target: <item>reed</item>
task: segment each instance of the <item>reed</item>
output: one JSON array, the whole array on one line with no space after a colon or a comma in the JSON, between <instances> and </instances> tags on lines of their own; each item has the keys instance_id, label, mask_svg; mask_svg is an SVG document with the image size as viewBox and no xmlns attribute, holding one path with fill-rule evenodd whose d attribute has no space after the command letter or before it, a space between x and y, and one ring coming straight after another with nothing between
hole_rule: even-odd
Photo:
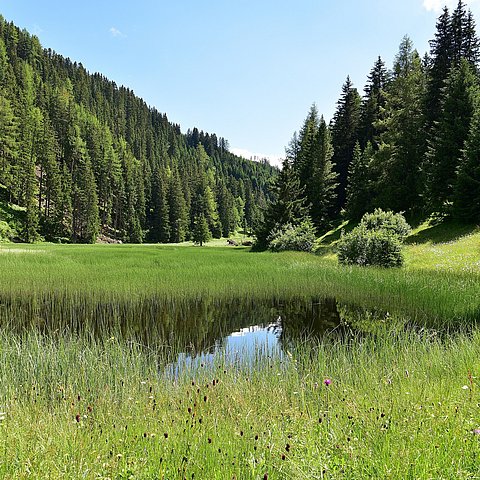
<instances>
[{"instance_id":1,"label":"reed","mask_svg":"<svg viewBox=\"0 0 480 480\"><path fill-rule=\"evenodd\" d=\"M340 301L380 308L398 314L407 315L416 321L436 326L476 320L480 317L478 294L480 282L480 234L476 233L451 243L412 245L406 247L406 268L386 269L338 266L333 255L320 257L301 253L252 253L247 249L230 249L222 247L103 245L63 245L0 246L0 301L4 306L3 311L16 318L24 315L43 318L46 313L71 318L86 318L138 310L155 303L194 301L206 298L222 301L241 299L246 300L333 297Z\"/></svg>"},{"instance_id":2,"label":"reed","mask_svg":"<svg viewBox=\"0 0 480 480\"><path fill-rule=\"evenodd\" d=\"M160 352L149 352L137 344L114 337L104 338L60 334L55 337L28 333L18 337L3 329L0 333L0 402L2 413L0 423L0 478L143 478L258 479L267 474L269 479L354 478L474 478L479 475L478 452L480 439L478 417L480 357L480 336L479 332L441 338L425 331L388 330L381 336L356 336L347 342L329 341L300 343L285 355L268 355L259 350L251 362L233 362L220 353L212 365L192 364L172 375Z\"/></svg>"}]
</instances>

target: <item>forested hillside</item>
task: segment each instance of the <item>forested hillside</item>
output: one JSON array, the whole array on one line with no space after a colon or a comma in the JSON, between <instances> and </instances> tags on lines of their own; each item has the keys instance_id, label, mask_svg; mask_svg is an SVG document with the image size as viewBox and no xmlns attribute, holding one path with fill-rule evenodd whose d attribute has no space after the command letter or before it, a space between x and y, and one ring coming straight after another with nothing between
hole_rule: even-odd
<instances>
[{"instance_id":1,"label":"forested hillside","mask_svg":"<svg viewBox=\"0 0 480 480\"><path fill-rule=\"evenodd\" d=\"M78 242L94 242L99 234L126 242L177 242L191 238L195 223L201 218L206 220L213 237L227 236L238 227L255 228L261 216L260 207L266 203L267 184L277 170L267 164L245 160L230 153L226 139L194 129L182 135L179 125L169 123L166 115L149 106L132 91L107 79L100 74L90 74L83 66L42 47L38 38L6 21L0 15L0 185L3 198L23 208L22 221L17 233L22 240L30 242L40 238Z\"/></svg>"},{"instance_id":2,"label":"forested hillside","mask_svg":"<svg viewBox=\"0 0 480 480\"><path fill-rule=\"evenodd\" d=\"M258 230L259 244L265 247L271 231L287 224L299 225L308 216L320 234L339 219L359 220L365 212L379 208L405 213L409 218L448 217L465 222L480 223L480 109L479 42L473 15L460 0L452 13L446 7L437 22L435 35L430 44L430 52L421 57L407 36L402 40L392 68L388 69L380 56L374 63L361 96L348 76L343 86L334 117L328 126L313 104L299 133L293 135L275 190L275 201L269 206L264 225Z\"/></svg>"}]
</instances>

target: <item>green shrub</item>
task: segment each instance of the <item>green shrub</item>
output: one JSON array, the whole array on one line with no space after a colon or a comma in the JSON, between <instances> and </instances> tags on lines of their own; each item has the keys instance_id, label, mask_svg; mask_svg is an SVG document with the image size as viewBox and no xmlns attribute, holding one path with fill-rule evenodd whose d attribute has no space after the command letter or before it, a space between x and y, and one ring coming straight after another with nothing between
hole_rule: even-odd
<instances>
[{"instance_id":1,"label":"green shrub","mask_svg":"<svg viewBox=\"0 0 480 480\"><path fill-rule=\"evenodd\" d=\"M298 225L286 224L273 230L272 231L267 239L268 243L268 248L273 251L279 252L288 250L297 251L311 252L314 246L316 238L315 229L310 219L306 219Z\"/></svg>"},{"instance_id":2,"label":"green shrub","mask_svg":"<svg viewBox=\"0 0 480 480\"><path fill-rule=\"evenodd\" d=\"M369 230L361 224L349 233L342 236L338 243L337 248L338 258L340 263L346 265L353 265L391 267L400 267L403 263L403 257L401 249L402 245L399 236L387 230Z\"/></svg>"},{"instance_id":3,"label":"green shrub","mask_svg":"<svg viewBox=\"0 0 480 480\"><path fill-rule=\"evenodd\" d=\"M380 230L385 230L398 236L402 239L411 233L411 228L402 214L389 211L384 211L380 209L375 209L374 213L367 213L363 215L360 224L367 230L371 230L375 231Z\"/></svg>"},{"instance_id":4,"label":"green shrub","mask_svg":"<svg viewBox=\"0 0 480 480\"><path fill-rule=\"evenodd\" d=\"M15 233L11 228L8 223L4 221L0 221L0 241L8 241L12 239L15 235Z\"/></svg>"}]
</instances>

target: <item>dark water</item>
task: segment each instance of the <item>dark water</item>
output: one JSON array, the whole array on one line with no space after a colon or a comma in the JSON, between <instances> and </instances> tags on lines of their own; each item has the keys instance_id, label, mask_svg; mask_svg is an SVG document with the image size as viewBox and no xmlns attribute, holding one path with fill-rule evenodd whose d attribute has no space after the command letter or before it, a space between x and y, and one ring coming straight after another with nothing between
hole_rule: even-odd
<instances>
[{"instance_id":1,"label":"dark water","mask_svg":"<svg viewBox=\"0 0 480 480\"><path fill-rule=\"evenodd\" d=\"M58 302L53 298L37 299L35 303L20 305L4 305L0 312L8 318L10 326L18 330L35 329L46 335L60 335L71 333L101 340L113 336L143 346L150 352L158 351L166 361L175 364L184 364L195 361L202 362L211 362L219 351L226 352L227 357L247 359L259 352L280 354L294 347L297 342L314 341L327 336L344 339L356 331L367 331L375 321L382 321L384 314L369 312L362 308L339 303L333 298L316 299L270 300L257 301L241 299L226 301L214 301L209 299L193 301L163 301L159 299L145 299L127 304L109 303L82 303L81 299Z\"/></svg>"}]
</instances>

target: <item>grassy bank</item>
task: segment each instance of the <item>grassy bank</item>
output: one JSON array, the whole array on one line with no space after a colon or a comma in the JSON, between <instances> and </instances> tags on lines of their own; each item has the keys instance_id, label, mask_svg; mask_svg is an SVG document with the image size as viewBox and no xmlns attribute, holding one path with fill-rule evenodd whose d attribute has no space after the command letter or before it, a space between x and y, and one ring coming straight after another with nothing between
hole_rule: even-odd
<instances>
[{"instance_id":1,"label":"grassy bank","mask_svg":"<svg viewBox=\"0 0 480 480\"><path fill-rule=\"evenodd\" d=\"M417 230L406 247L406 267L389 270L339 267L332 252L318 256L295 253L252 253L246 248L134 245L0 245L0 478L145 479L246 479L479 478L480 332L463 327L479 318L480 233L467 230L456 236ZM187 341L200 344L217 339L218 306L210 307L206 300L224 306L233 326L237 324L235 313L248 306L258 308L262 299L314 298L334 296L342 303L356 303L389 311L434 326L456 325L457 332L449 336L424 329L408 329L393 315L370 335L368 325L352 338L326 337L321 341L293 343L280 355L267 356L262 350L248 362L232 361L220 353L212 365L188 364L174 378L167 364L173 345L144 341L138 335L142 330L154 338L163 324L185 322L187 331L199 331L199 337ZM198 307L198 317L210 323L188 323L192 303ZM146 329L138 327L138 318L146 319ZM127 322L133 330L125 335Z\"/></svg>"},{"instance_id":2,"label":"grassy bank","mask_svg":"<svg viewBox=\"0 0 480 480\"><path fill-rule=\"evenodd\" d=\"M480 283L480 234L475 232L453 241L439 243L420 238L422 242L406 245L406 268L386 270L382 269L338 266L333 253L317 256L292 252L283 254L252 253L246 248L138 245L4 245L0 247L0 296L3 303L20 309L33 308L32 314L43 315L44 310L57 311L59 315L68 314L74 305L81 310L78 314L95 315L99 304L122 305L121 309L142 308L149 305L169 301L195 300L207 297L219 300L238 298L258 299L333 296L344 302L358 303L409 316L420 322L427 320L433 325L448 322L456 323L462 319L469 321L480 317L479 287ZM24 302L34 306L26 308Z\"/></svg>"},{"instance_id":3,"label":"grassy bank","mask_svg":"<svg viewBox=\"0 0 480 480\"><path fill-rule=\"evenodd\" d=\"M380 338L355 338L347 344L335 342L300 346L282 359L258 354L253 364L227 364L220 355L212 366L198 366L182 370L178 378L169 377L159 366L159 359L134 344L127 345L114 338L103 341L70 337L43 338L31 333L16 339L4 332L0 333L0 407L0 478L175 479L263 479L267 479L374 478L479 478L479 416L480 334L443 339L410 331L403 334L392 332ZM329 387L322 382L331 379Z\"/></svg>"}]
</instances>

